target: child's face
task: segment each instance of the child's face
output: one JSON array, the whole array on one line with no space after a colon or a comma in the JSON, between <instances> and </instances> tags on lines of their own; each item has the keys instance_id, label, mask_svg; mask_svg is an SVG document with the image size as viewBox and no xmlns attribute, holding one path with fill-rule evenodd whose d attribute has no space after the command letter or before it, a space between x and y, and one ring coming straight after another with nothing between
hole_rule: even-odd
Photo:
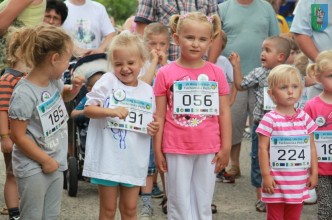
<instances>
[{"instance_id":1,"label":"child's face","mask_svg":"<svg viewBox=\"0 0 332 220\"><path fill-rule=\"evenodd\" d=\"M59 79L63 76L62 75L69 66L69 62L72 56L72 49L70 49L70 50L61 55L57 53L53 54L52 57L52 63L53 69L51 74L51 78L54 79Z\"/></svg>"},{"instance_id":2,"label":"child's face","mask_svg":"<svg viewBox=\"0 0 332 220\"><path fill-rule=\"evenodd\" d=\"M289 82L283 82L276 86L271 90L269 92L271 93L269 93L271 97L276 104L278 106L282 106L287 107L294 106L295 103L299 100L301 96L302 90L301 82L298 82L294 80L290 80Z\"/></svg>"},{"instance_id":3,"label":"child's face","mask_svg":"<svg viewBox=\"0 0 332 220\"><path fill-rule=\"evenodd\" d=\"M276 47L274 42L270 40L265 40L263 43L262 47L261 56L261 63L262 67L264 67L268 69L271 69L281 63L281 56L280 58L281 53L277 51Z\"/></svg>"},{"instance_id":4,"label":"child's face","mask_svg":"<svg viewBox=\"0 0 332 220\"><path fill-rule=\"evenodd\" d=\"M150 35L147 43L148 47L149 52L150 51L154 49L158 52L162 52L166 54L167 54L169 47L169 39L167 35L162 33L160 34L152 34Z\"/></svg>"},{"instance_id":5,"label":"child's face","mask_svg":"<svg viewBox=\"0 0 332 220\"><path fill-rule=\"evenodd\" d=\"M181 52L181 57L189 61L196 61L201 60L210 46L212 41L211 26L208 24L193 20L191 21L187 21L183 24L181 29L179 33L174 33L174 40L176 44L180 46Z\"/></svg>"},{"instance_id":6,"label":"child's face","mask_svg":"<svg viewBox=\"0 0 332 220\"><path fill-rule=\"evenodd\" d=\"M317 80L321 83L323 87L325 92L332 93L332 70L327 70L329 71L325 71L321 73L320 74L317 78Z\"/></svg>"},{"instance_id":7,"label":"child's face","mask_svg":"<svg viewBox=\"0 0 332 220\"><path fill-rule=\"evenodd\" d=\"M143 62L138 54L138 52L134 52L134 51L127 48L118 48L120 49L115 49L113 53L113 62L112 60L115 75L122 83L128 86L137 86L138 81L137 78L139 74L141 67L142 69Z\"/></svg>"}]
</instances>

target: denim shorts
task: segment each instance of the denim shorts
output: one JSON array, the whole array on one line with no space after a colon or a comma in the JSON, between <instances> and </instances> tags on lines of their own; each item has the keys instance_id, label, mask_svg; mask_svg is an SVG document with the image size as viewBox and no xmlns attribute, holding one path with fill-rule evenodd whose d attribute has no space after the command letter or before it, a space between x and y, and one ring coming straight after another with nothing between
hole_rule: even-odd
<instances>
[{"instance_id":1,"label":"denim shorts","mask_svg":"<svg viewBox=\"0 0 332 220\"><path fill-rule=\"evenodd\" d=\"M131 188L136 186L135 185L124 183L113 181L106 180L102 179L95 178L91 178L90 181L93 185L94 184L105 186L109 186L113 187L122 186Z\"/></svg>"},{"instance_id":2,"label":"denim shorts","mask_svg":"<svg viewBox=\"0 0 332 220\"><path fill-rule=\"evenodd\" d=\"M258 126L258 125L257 121L256 124L254 121L252 129L252 139L251 158L251 183L254 187L259 188L261 187L262 181L261 173L259 164L258 155L258 135L256 134L256 130Z\"/></svg>"}]
</instances>

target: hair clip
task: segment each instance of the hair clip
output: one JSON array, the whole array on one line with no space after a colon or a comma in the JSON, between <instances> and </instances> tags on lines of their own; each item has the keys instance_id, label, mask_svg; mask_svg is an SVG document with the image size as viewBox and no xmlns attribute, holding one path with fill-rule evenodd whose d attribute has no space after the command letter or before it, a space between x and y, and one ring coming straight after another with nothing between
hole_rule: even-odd
<instances>
[{"instance_id":1,"label":"hair clip","mask_svg":"<svg viewBox=\"0 0 332 220\"><path fill-rule=\"evenodd\" d=\"M208 22L209 21L211 24L213 21L213 17L211 16L206 16Z\"/></svg>"}]
</instances>

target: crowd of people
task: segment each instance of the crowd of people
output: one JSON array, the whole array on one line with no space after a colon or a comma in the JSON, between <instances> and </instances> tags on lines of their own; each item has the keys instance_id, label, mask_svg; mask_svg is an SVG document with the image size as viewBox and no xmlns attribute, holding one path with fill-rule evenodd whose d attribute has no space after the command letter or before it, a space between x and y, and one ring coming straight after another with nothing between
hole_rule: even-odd
<instances>
[{"instance_id":1,"label":"crowd of people","mask_svg":"<svg viewBox=\"0 0 332 220\"><path fill-rule=\"evenodd\" d=\"M6 0L0 3L0 135L6 170L4 192L5 206L1 212L11 219L59 219L64 175L74 141L71 132L77 117L86 117L84 142L85 157L82 175L93 184L97 185L99 193L99 219L114 219L118 208L122 219L151 219L155 208L150 200L154 197L162 197L161 208L169 219L211 219L218 207L212 203L216 181L232 184L241 176L240 152L243 135L251 133L251 182L257 197L254 207L259 212L266 212L266 219L300 220L304 203L317 191L318 220L332 219L332 125L331 121L332 103L332 26L330 22L332 14L329 0L299 0L294 11L294 18L290 27L279 11L280 6L287 2L280 0L230 0L224 1L210 0L169 1L139 0L135 15L129 17L122 30L117 30L103 5L91 0ZM72 106L70 101L80 96L79 106ZM72 61L74 65L68 76L64 75ZM160 176L162 184L160 191L157 180Z\"/></svg>"}]
</instances>

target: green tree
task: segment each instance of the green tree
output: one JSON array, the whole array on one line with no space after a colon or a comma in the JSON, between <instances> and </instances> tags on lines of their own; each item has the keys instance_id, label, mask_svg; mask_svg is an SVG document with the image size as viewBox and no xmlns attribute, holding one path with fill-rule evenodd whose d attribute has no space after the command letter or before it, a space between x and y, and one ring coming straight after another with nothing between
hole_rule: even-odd
<instances>
[{"instance_id":1,"label":"green tree","mask_svg":"<svg viewBox=\"0 0 332 220\"><path fill-rule=\"evenodd\" d=\"M96 0L105 6L107 11L109 15L113 16L117 25L122 25L126 19L135 13L137 5L137 1L135 0Z\"/></svg>"}]
</instances>

